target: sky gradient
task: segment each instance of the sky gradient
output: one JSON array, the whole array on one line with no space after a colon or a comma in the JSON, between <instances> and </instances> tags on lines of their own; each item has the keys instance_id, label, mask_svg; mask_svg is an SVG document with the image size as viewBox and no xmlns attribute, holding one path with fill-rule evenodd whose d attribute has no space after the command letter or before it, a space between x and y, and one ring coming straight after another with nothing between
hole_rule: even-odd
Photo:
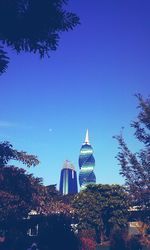
<instances>
[{"instance_id":1,"label":"sky gradient","mask_svg":"<svg viewBox=\"0 0 150 250\"><path fill-rule=\"evenodd\" d=\"M45 185L59 183L60 173L64 160L71 160L79 174L78 159L80 149L85 137L86 128L89 129L90 142L93 147L96 163L95 172L97 179L97 183L123 183L123 179L119 174L119 167L116 158L118 143L111 137L120 133L121 127L124 126L124 137L133 151L137 150L138 146L133 136L133 131L130 127L130 123L137 115L137 101L133 94L140 93L146 98L150 93L150 4L148 0L142 1L126 0L80 1L71 0L68 9L80 16L81 24L72 31L61 35L60 43L56 52L51 53L50 57L40 60L37 55L22 53L18 55L9 49L11 60L7 72L0 77L0 141L8 140L18 149L37 155L41 163L38 167L28 170L43 179Z\"/></svg>"}]
</instances>

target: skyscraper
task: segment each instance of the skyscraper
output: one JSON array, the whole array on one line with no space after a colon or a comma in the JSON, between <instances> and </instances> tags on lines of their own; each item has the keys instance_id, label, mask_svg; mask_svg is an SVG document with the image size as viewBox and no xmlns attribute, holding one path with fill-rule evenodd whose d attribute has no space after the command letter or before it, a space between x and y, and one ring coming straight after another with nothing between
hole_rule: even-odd
<instances>
[{"instance_id":1,"label":"skyscraper","mask_svg":"<svg viewBox=\"0 0 150 250\"><path fill-rule=\"evenodd\" d=\"M77 183L77 175L75 169L73 165L70 161L66 160L64 163L63 167L61 171L60 180L60 190L61 194L65 195L70 194L76 194L78 192Z\"/></svg>"},{"instance_id":2,"label":"skyscraper","mask_svg":"<svg viewBox=\"0 0 150 250\"><path fill-rule=\"evenodd\" d=\"M88 131L87 129L86 134L85 141L82 146L80 150L79 161L79 166L80 170L79 177L79 181L81 189L81 190L85 188L88 184L95 184L96 182L96 178L94 173L95 161L94 157L93 156L93 149L91 145L90 146L89 137Z\"/></svg>"}]
</instances>

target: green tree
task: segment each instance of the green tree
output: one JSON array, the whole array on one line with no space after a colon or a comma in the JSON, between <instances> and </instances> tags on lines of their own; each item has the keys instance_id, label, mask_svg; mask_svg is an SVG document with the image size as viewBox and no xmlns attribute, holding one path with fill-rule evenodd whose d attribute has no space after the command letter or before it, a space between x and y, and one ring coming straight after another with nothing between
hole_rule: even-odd
<instances>
[{"instance_id":1,"label":"green tree","mask_svg":"<svg viewBox=\"0 0 150 250\"><path fill-rule=\"evenodd\" d=\"M118 185L103 185L99 184L97 185L90 185L83 191L77 194L73 202L73 206L76 210L76 213L78 217L79 223L79 228L83 229L87 229L92 228L95 230L96 240L99 244L104 236L109 236L111 231L116 227L125 228L127 225L127 212L128 204L127 195L124 188Z\"/></svg>"},{"instance_id":2,"label":"green tree","mask_svg":"<svg viewBox=\"0 0 150 250\"><path fill-rule=\"evenodd\" d=\"M49 52L57 49L59 42L60 37L60 33L67 31L74 28L79 22L79 18L75 14L68 11L64 9L64 5L67 5L68 0L8 0L0 0L0 40L4 45L9 47L19 53L22 51L29 52L37 53L42 57L49 54ZM1 45L0 50L0 73L2 73L6 70L9 60L4 48Z\"/></svg>"},{"instance_id":3,"label":"green tree","mask_svg":"<svg viewBox=\"0 0 150 250\"><path fill-rule=\"evenodd\" d=\"M131 127L135 128L134 136L139 142L143 144L143 148L138 152L133 153L128 147L124 139L122 134L114 137L118 140L120 152L118 153L117 158L121 167L120 173L125 179L125 183L129 190L130 196L133 202L133 205L139 206L143 211L150 210L150 98L144 99L140 94L136 95L139 103L138 108L139 112L136 120L131 123ZM149 216L144 218L149 221Z\"/></svg>"}]
</instances>

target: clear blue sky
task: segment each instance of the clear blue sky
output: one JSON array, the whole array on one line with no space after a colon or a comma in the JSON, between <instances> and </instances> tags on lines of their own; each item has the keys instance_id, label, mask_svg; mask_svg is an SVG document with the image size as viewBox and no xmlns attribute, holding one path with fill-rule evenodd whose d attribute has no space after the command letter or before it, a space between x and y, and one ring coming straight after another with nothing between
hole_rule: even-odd
<instances>
[{"instance_id":1,"label":"clear blue sky","mask_svg":"<svg viewBox=\"0 0 150 250\"><path fill-rule=\"evenodd\" d=\"M136 142L132 136L133 132L129 125L131 120L135 119L137 112L137 102L134 94L139 92L146 97L150 94L150 4L148 0L143 1L137 0L105 0L101 1L97 0L92 1L70 0L69 9L78 14L81 20L81 25L75 28L75 30L61 35L60 45L57 51L51 54L51 58L47 58L40 60L38 56L22 53L18 55L11 51L11 62L6 73L0 77L0 140L8 140L19 150L24 150L30 153L37 155L41 163L37 168L30 169L36 176L43 177L44 184L50 184L59 183L60 171L62 167L64 160L68 159L73 163L78 171L78 158L81 145L84 140L86 128L89 129L90 140L94 150L94 154L96 162L95 172L97 179L97 183L123 183L123 179L119 174L119 167L115 156L118 152L117 143L112 137L120 132L122 126L125 126L124 135L132 150L136 150L137 146Z\"/></svg>"}]
</instances>

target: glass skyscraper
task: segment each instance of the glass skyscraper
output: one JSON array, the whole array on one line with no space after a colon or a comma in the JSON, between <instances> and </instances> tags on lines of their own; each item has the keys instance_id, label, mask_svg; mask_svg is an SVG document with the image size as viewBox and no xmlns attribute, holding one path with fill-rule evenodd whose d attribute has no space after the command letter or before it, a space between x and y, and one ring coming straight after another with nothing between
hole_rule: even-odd
<instances>
[{"instance_id":1,"label":"glass skyscraper","mask_svg":"<svg viewBox=\"0 0 150 250\"><path fill-rule=\"evenodd\" d=\"M79 161L79 166L80 170L79 177L79 182L81 190L82 190L89 184L95 184L96 182L96 178L94 173L95 161L94 157L93 156L93 149L91 145L90 146L89 137L88 131L87 129L86 134L85 141L82 146L80 150Z\"/></svg>"},{"instance_id":2,"label":"glass skyscraper","mask_svg":"<svg viewBox=\"0 0 150 250\"><path fill-rule=\"evenodd\" d=\"M61 194L65 195L70 194L76 194L78 192L77 183L77 175L75 169L73 165L70 161L66 160L64 163L63 167L61 171L60 180L60 189L59 189L61 193Z\"/></svg>"}]
</instances>

